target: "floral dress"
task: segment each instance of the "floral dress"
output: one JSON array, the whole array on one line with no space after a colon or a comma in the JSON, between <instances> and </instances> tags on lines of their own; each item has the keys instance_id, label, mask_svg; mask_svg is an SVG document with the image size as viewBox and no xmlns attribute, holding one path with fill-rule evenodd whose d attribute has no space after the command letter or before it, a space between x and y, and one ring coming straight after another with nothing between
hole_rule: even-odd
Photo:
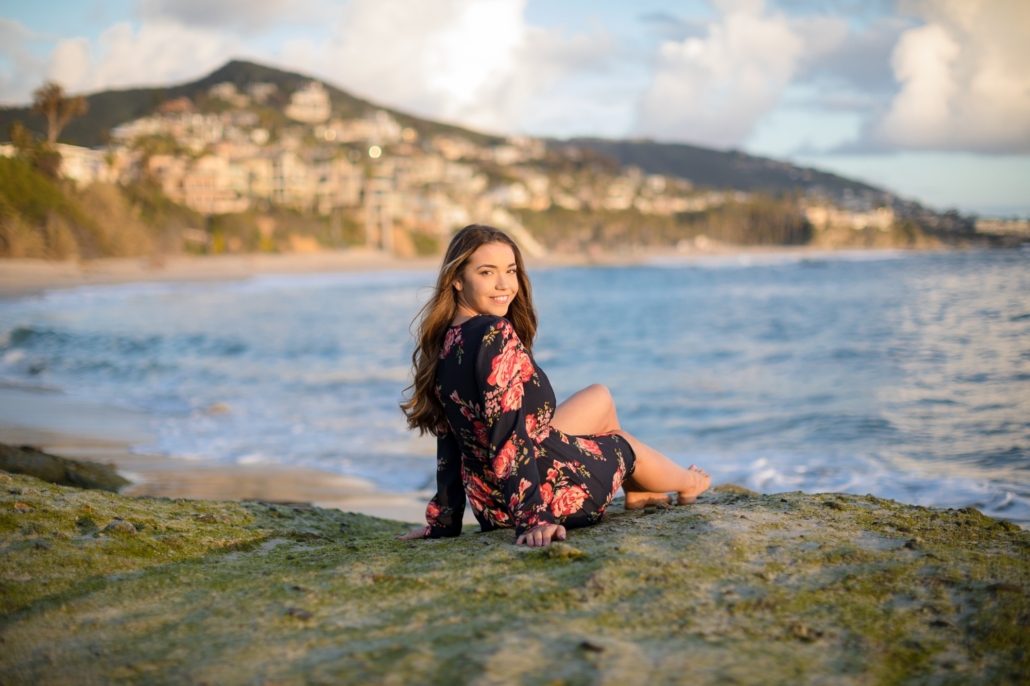
<instances>
[{"instance_id":1,"label":"floral dress","mask_svg":"<svg viewBox=\"0 0 1030 686\"><path fill-rule=\"evenodd\" d=\"M438 365L436 390L448 422L439 432L437 454L437 492L427 507L428 535L435 538L460 535L466 496L483 531L514 526L516 537L541 524L563 524L567 529L597 523L626 477L633 472L635 457L631 447L618 435L569 436L549 425L557 402L548 379L532 359L506 319L489 315L479 315L447 330Z\"/></svg>"}]
</instances>

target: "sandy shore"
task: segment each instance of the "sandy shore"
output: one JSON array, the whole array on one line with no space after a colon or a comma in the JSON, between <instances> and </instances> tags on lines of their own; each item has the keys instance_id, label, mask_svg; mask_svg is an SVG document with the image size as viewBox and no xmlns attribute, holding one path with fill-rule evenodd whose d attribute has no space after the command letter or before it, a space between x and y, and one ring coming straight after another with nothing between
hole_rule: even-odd
<instances>
[{"instance_id":1,"label":"sandy shore","mask_svg":"<svg viewBox=\"0 0 1030 686\"><path fill-rule=\"evenodd\" d=\"M367 271L436 271L441 257L401 258L362 248L302 254L263 254L196 256L177 256L157 258L108 258L84 261L53 261L29 259L0 259L0 297L11 298L35 294L46 290L96 285L151 282L210 282L240 280L268 274L298 274ZM624 253L558 254L526 260L531 267L550 267L574 265L619 265L721 259L736 257L758 259L791 255L812 256L830 254L830 251L806 247L760 246L745 247L713 243L703 250L650 249L629 251Z\"/></svg>"},{"instance_id":2,"label":"sandy shore","mask_svg":"<svg viewBox=\"0 0 1030 686\"><path fill-rule=\"evenodd\" d=\"M413 523L422 523L429 493L390 493L381 491L368 481L307 468L279 465L244 465L201 462L137 452L133 447L149 443L145 414L76 401L56 392L0 388L0 442L12 445L31 445L61 456L112 464L133 483L122 490L122 494L210 500L259 500L277 502L305 503Z\"/></svg>"},{"instance_id":3,"label":"sandy shore","mask_svg":"<svg viewBox=\"0 0 1030 686\"><path fill-rule=\"evenodd\" d=\"M0 297L17 297L57 288L144 282L201 282L241 280L264 274L293 274L350 271L407 270L435 270L438 266L439 258L402 259L366 249L353 249L344 251L329 251L311 254L259 254L204 256L179 256L159 258L108 258L85 261L54 261L27 259L0 260Z\"/></svg>"}]
</instances>

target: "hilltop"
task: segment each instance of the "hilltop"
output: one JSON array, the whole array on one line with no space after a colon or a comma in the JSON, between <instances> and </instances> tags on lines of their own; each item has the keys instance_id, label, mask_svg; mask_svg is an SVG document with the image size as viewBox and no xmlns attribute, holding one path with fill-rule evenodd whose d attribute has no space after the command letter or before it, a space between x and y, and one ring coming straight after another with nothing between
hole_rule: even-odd
<instances>
[{"instance_id":1,"label":"hilltop","mask_svg":"<svg viewBox=\"0 0 1030 686\"><path fill-rule=\"evenodd\" d=\"M246 85L253 83L270 83L278 86L278 93L272 96L272 105L283 106L291 93L311 81L312 77L242 60L232 60L213 72L197 80L181 85L111 90L85 95L89 108L84 116L71 122L62 133L62 142L91 148L108 144L112 130L121 124L153 114L164 103L183 96L200 103L211 100L207 92L219 83L231 83L243 90ZM388 112L404 126L410 126L424 135L443 133L456 133L482 143L497 142L498 138L458 127L423 119L361 99L327 83L326 87L335 112L344 117L361 117L370 111L383 110ZM42 117L32 114L30 107L0 107L0 142L9 142L9 125L15 121L22 121L27 128L41 135L45 134L45 122Z\"/></svg>"},{"instance_id":2,"label":"hilltop","mask_svg":"<svg viewBox=\"0 0 1030 686\"><path fill-rule=\"evenodd\" d=\"M610 140L594 138L574 138L567 140L548 140L549 145L556 150L571 147L591 150L624 166L636 166L648 173L686 178L696 186L757 192L822 191L834 197L870 197L889 202L893 197L889 191L833 174L732 150L726 151L688 145L639 140ZM209 100L208 91L219 83L232 83L241 91L250 83L272 83L279 88L272 105L284 106L289 95L310 81L312 77L246 61L233 60L203 78L181 85L106 91L85 96L90 108L85 116L69 123L62 137L63 142L88 147L109 144L112 130L126 122L153 114L163 103L185 96L198 103ZM504 138L415 116L359 98L328 83L324 83L335 113L344 118L359 118L378 110L386 111L403 126L415 129L423 139L438 134L460 135L479 145L500 144ZM43 118L32 114L29 107L0 108L0 142L9 141L8 128L13 121L22 121L30 130L43 135L45 122Z\"/></svg>"},{"instance_id":3,"label":"hilltop","mask_svg":"<svg viewBox=\"0 0 1030 686\"><path fill-rule=\"evenodd\" d=\"M838 198L851 197L871 197L881 202L890 203L895 197L887 190L817 169L798 167L788 162L752 155L736 150L725 151L679 143L665 143L648 140L614 140L595 138L573 138L566 141L551 141L554 146L571 146L588 149L616 160L622 165L635 165L649 173L687 178L697 185L757 192L762 191L781 193L799 190L820 192Z\"/></svg>"},{"instance_id":4,"label":"hilltop","mask_svg":"<svg viewBox=\"0 0 1030 686\"><path fill-rule=\"evenodd\" d=\"M0 180L0 256L62 258L192 253L307 252L361 245L404 257L439 253L456 228L478 221L509 231L530 255L625 253L654 248L693 251L720 244L811 245L823 248L919 248L979 241L966 217L939 214L872 186L829 173L738 152L648 141L556 140L495 136L418 117L370 102L306 76L244 61L233 61L199 80L175 86L108 91L87 96L88 112L65 128L56 150L0 145ZM43 119L26 108L0 109L0 136L14 121L22 121L41 138Z\"/></svg>"}]
</instances>

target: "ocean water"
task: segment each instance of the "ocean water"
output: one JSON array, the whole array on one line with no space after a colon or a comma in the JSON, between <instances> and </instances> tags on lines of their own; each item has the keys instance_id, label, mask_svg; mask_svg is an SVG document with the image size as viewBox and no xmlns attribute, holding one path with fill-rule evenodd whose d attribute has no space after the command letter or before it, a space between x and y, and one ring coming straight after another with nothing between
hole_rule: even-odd
<instances>
[{"instance_id":1,"label":"ocean water","mask_svg":"<svg viewBox=\"0 0 1030 686\"><path fill-rule=\"evenodd\" d=\"M662 261L645 266L531 269L541 323L535 353L560 398L590 383L605 383L616 400L623 427L683 464L698 463L718 482L734 482L759 491L842 491L945 507L974 506L994 516L1030 524L1030 254L1026 250L948 253L869 252ZM89 287L0 302L0 384L56 389L72 399L143 410L155 441L135 449L189 460L297 464L370 479L386 490L409 491L432 487L435 443L407 432L397 404L408 381L411 344L409 328L434 274L382 272L262 277L240 282Z\"/></svg>"}]
</instances>

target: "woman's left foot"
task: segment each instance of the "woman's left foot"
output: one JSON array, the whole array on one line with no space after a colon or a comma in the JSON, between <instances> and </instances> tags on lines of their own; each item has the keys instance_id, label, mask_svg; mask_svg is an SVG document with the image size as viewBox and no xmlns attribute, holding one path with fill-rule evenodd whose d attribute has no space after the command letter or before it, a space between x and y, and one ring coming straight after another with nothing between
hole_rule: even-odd
<instances>
[{"instance_id":1,"label":"woman's left foot","mask_svg":"<svg viewBox=\"0 0 1030 686\"><path fill-rule=\"evenodd\" d=\"M694 484L686 490L678 492L677 505L683 505L690 504L696 501L697 496L709 488L711 483L711 478L707 473L692 464L687 470L694 478Z\"/></svg>"}]
</instances>

